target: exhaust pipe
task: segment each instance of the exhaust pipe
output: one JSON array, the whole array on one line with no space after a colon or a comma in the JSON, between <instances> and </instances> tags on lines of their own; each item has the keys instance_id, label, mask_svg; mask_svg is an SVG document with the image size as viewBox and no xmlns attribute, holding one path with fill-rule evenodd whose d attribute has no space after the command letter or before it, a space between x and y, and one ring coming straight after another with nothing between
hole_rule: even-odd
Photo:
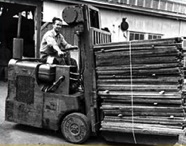
<instances>
[{"instance_id":1,"label":"exhaust pipe","mask_svg":"<svg viewBox=\"0 0 186 146\"><path fill-rule=\"evenodd\" d=\"M14 38L13 41L13 58L17 59L21 59L23 55L23 44L24 42L22 38L20 38L21 29L21 25L22 15L23 14L19 13L18 23L17 30L17 38Z\"/></svg>"}]
</instances>

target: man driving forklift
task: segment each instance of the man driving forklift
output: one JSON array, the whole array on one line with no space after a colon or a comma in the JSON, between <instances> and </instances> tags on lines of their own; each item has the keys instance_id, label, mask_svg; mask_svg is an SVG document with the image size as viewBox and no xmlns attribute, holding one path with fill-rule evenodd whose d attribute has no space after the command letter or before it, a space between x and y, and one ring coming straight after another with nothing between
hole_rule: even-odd
<instances>
[{"instance_id":1,"label":"man driving forklift","mask_svg":"<svg viewBox=\"0 0 186 146\"><path fill-rule=\"evenodd\" d=\"M78 47L76 46L74 46L68 43L67 42L64 37L60 32L60 31L62 28L62 19L55 17L52 19L53 27L53 28L45 33L42 39L40 47L40 57L42 61L42 62L52 64L69 65L73 65L77 67L77 65L76 61L72 58L70 58L70 55L69 50L78 49Z\"/></svg>"}]
</instances>

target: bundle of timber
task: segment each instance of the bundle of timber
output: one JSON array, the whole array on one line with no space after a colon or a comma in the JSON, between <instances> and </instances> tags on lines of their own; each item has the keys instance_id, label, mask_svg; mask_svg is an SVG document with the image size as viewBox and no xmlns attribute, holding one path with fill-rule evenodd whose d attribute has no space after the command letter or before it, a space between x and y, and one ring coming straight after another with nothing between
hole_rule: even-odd
<instances>
[{"instance_id":1,"label":"bundle of timber","mask_svg":"<svg viewBox=\"0 0 186 146\"><path fill-rule=\"evenodd\" d=\"M94 46L95 58L96 64L97 84L98 94L101 100L101 109L104 116L103 117L101 125L101 130L106 131L134 132L140 134L170 135L178 135L183 132L183 128L185 123L185 114L183 88L184 77L183 64L183 56L184 48L183 46L185 42L183 38L171 38L167 39L163 39L139 41L112 43Z\"/></svg>"}]
</instances>

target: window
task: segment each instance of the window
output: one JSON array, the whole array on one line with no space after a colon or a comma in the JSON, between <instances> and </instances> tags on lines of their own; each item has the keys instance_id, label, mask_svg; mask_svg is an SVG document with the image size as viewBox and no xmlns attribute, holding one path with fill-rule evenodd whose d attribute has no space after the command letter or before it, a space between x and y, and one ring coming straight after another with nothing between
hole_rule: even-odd
<instances>
[{"instance_id":1,"label":"window","mask_svg":"<svg viewBox=\"0 0 186 146\"><path fill-rule=\"evenodd\" d=\"M162 35L154 34L149 34L148 36L148 40L154 39L158 39L162 37Z\"/></svg>"},{"instance_id":2,"label":"window","mask_svg":"<svg viewBox=\"0 0 186 146\"><path fill-rule=\"evenodd\" d=\"M135 32L131 31L130 33L129 31L129 41L134 40L149 40L162 38L163 35L161 34L145 33L143 32Z\"/></svg>"},{"instance_id":3,"label":"window","mask_svg":"<svg viewBox=\"0 0 186 146\"><path fill-rule=\"evenodd\" d=\"M144 40L145 36L144 38L145 34L144 33L134 32L130 32L130 38L128 39L133 40Z\"/></svg>"}]
</instances>

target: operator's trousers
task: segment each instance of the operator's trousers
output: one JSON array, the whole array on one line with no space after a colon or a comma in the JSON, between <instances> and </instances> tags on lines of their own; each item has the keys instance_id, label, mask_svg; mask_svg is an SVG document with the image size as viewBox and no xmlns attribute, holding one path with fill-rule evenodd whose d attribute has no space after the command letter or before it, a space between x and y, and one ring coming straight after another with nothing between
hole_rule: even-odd
<instances>
[{"instance_id":1,"label":"operator's trousers","mask_svg":"<svg viewBox=\"0 0 186 146\"><path fill-rule=\"evenodd\" d=\"M40 54L41 60L43 63L47 63L48 59L53 59L51 63L49 64L53 64L66 65L71 65L77 67L75 68L79 68L77 66L77 63L75 59L71 58L69 53L68 52L65 56L61 57L60 57L56 54L49 54L51 55L44 53L42 53Z\"/></svg>"}]
</instances>

